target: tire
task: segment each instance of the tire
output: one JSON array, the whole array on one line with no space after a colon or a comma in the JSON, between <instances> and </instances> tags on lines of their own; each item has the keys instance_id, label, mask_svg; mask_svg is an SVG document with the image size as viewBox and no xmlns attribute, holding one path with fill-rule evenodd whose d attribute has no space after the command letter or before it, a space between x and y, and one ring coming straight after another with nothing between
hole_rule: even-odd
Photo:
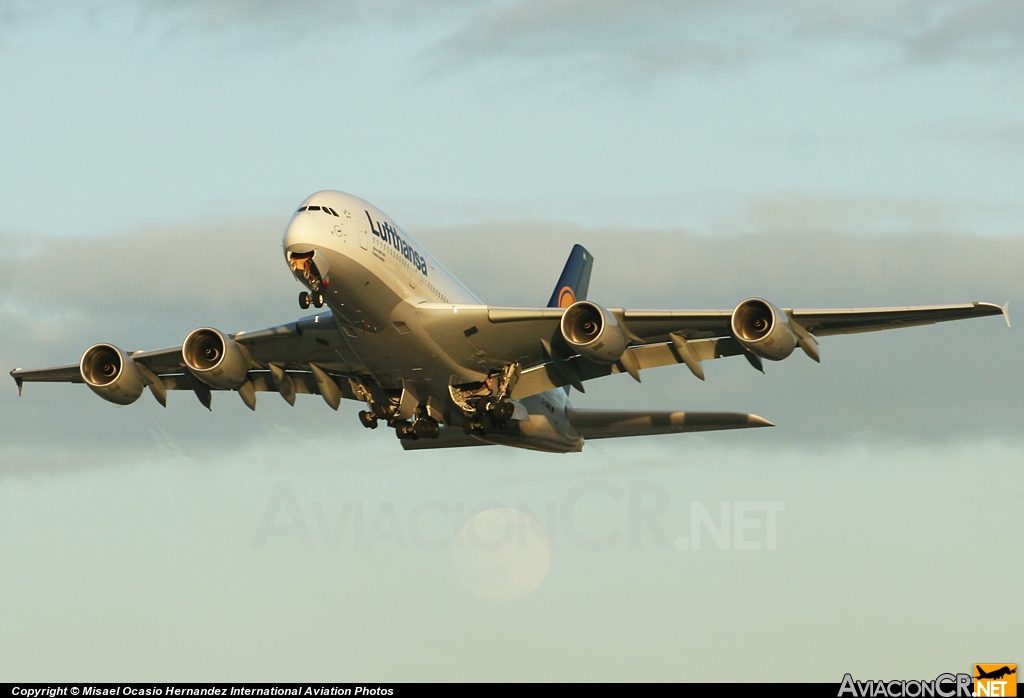
<instances>
[{"instance_id":1,"label":"tire","mask_svg":"<svg viewBox=\"0 0 1024 698\"><path fill-rule=\"evenodd\" d=\"M515 407L513 403L508 401L504 401L495 406L493 413L497 419L502 421L510 419L514 413Z\"/></svg>"},{"instance_id":2,"label":"tire","mask_svg":"<svg viewBox=\"0 0 1024 698\"><path fill-rule=\"evenodd\" d=\"M311 299L310 294L304 291L299 294L299 305L301 309L307 309L310 307Z\"/></svg>"},{"instance_id":3,"label":"tire","mask_svg":"<svg viewBox=\"0 0 1024 698\"><path fill-rule=\"evenodd\" d=\"M433 418L421 418L416 421L413 426L416 436L423 438L428 438L435 439L439 437L439 425Z\"/></svg>"},{"instance_id":4,"label":"tire","mask_svg":"<svg viewBox=\"0 0 1024 698\"><path fill-rule=\"evenodd\" d=\"M313 296L312 300L313 304L316 308L322 308L324 304L324 298L322 292L316 292Z\"/></svg>"}]
</instances>

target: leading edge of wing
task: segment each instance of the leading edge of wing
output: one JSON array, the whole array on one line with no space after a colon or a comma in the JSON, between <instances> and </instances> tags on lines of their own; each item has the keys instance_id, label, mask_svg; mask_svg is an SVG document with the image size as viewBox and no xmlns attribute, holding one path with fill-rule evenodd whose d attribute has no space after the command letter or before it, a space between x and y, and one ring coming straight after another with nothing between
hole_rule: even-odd
<instances>
[{"instance_id":1,"label":"leading edge of wing","mask_svg":"<svg viewBox=\"0 0 1024 698\"><path fill-rule=\"evenodd\" d=\"M585 440L621 437L749 428L772 427L772 423L757 415L742 413L629 410L587 409L569 408L565 413L569 421Z\"/></svg>"}]
</instances>

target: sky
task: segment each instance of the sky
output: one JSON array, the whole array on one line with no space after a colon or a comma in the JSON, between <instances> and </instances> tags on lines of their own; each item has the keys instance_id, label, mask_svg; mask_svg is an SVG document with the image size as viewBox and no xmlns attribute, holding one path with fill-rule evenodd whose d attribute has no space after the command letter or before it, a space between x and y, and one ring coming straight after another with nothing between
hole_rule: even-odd
<instances>
[{"instance_id":1,"label":"sky","mask_svg":"<svg viewBox=\"0 0 1024 698\"><path fill-rule=\"evenodd\" d=\"M596 258L590 298L611 307L728 308L753 295L786 307L853 307L988 301L1023 308L1024 212L1024 8L1014 2L749 2L573 0L322 2L83 0L64 2L0 0L0 362L5 369L75 363L86 347L102 340L129 350L175 346L196 326L254 330L297 318L296 287L280 256L280 239L292 209L313 190L340 189L374 201L489 304L544 304L572 243L584 243ZM1020 543L1024 506L1020 330L989 319L822 340L820 366L799 353L759 374L738 358L711 362L703 383L678 366L593 381L576 406L744 411L772 420L773 429L593 442L581 454L551 455L491 447L405 454L388 430L363 431L352 403L333 413L316 397L300 396L294 408L266 393L253 414L234 395L216 394L209 413L189 394L172 393L164 410L147 395L125 409L104 402L80 385L0 386L0 626L0 679L11 681L771 680L922 679L1023 656Z\"/></svg>"}]
</instances>

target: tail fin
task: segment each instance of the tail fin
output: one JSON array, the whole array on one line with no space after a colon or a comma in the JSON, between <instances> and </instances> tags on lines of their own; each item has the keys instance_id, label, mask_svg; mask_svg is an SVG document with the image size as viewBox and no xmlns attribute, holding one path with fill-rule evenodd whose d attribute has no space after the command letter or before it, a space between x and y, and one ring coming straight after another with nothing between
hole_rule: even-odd
<instances>
[{"instance_id":1,"label":"tail fin","mask_svg":"<svg viewBox=\"0 0 1024 698\"><path fill-rule=\"evenodd\" d=\"M548 303L548 307L566 307L579 300L585 300L588 290L593 262L593 257L583 246L575 244L566 263L561 275Z\"/></svg>"}]
</instances>

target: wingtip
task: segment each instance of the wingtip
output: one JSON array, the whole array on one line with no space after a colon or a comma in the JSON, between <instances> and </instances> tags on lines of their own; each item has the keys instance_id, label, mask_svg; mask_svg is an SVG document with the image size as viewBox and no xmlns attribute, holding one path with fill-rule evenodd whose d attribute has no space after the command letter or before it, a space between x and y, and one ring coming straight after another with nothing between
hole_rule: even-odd
<instances>
[{"instance_id":1,"label":"wingtip","mask_svg":"<svg viewBox=\"0 0 1024 698\"><path fill-rule=\"evenodd\" d=\"M1009 312L1009 300L1007 300L1001 308L1003 316L1009 329L1011 326L1011 322Z\"/></svg>"},{"instance_id":2,"label":"wingtip","mask_svg":"<svg viewBox=\"0 0 1024 698\"><path fill-rule=\"evenodd\" d=\"M752 415L748 415L748 422L750 426L757 427L773 427L777 425L757 415L750 414Z\"/></svg>"},{"instance_id":3,"label":"wingtip","mask_svg":"<svg viewBox=\"0 0 1024 698\"><path fill-rule=\"evenodd\" d=\"M22 369L21 368L17 368L10 371L11 378L12 377L16 384L18 392L19 398L22 394L23 386L23 378L15 374Z\"/></svg>"}]
</instances>

